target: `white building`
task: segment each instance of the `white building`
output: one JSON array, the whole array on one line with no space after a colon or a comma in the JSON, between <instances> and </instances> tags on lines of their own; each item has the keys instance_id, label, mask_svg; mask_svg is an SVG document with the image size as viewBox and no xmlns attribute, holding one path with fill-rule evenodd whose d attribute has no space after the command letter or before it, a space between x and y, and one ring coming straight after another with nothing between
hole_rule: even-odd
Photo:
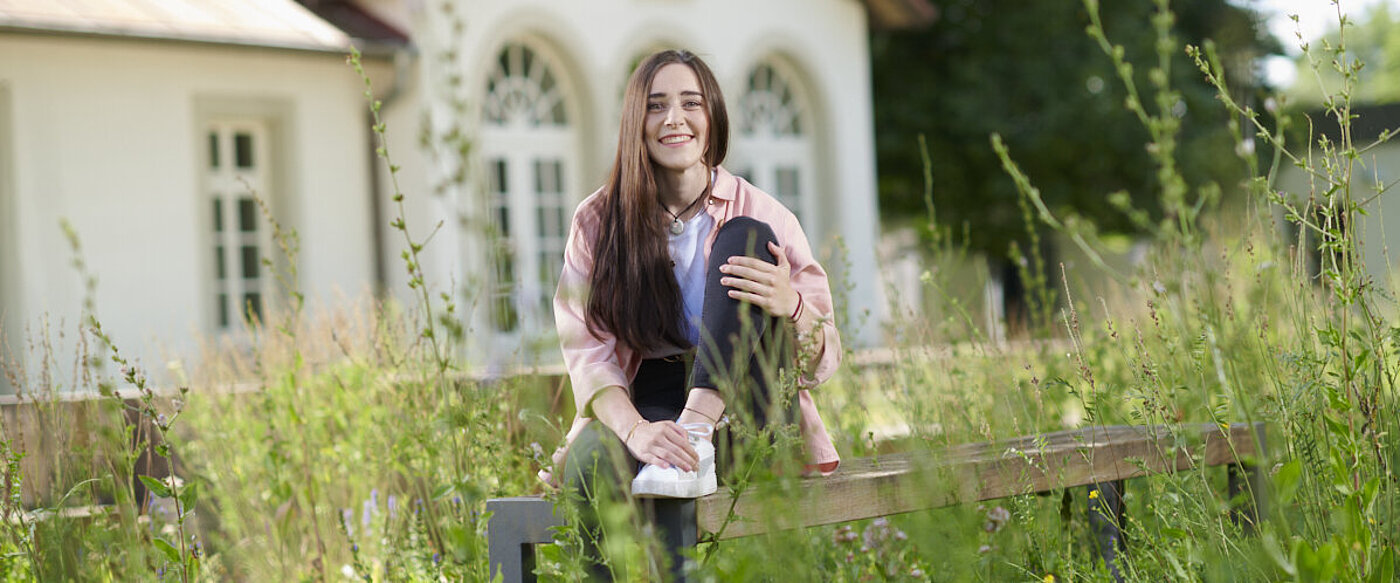
<instances>
[{"instance_id":1,"label":"white building","mask_svg":"<svg viewBox=\"0 0 1400 583\"><path fill-rule=\"evenodd\" d=\"M363 46L384 114L410 231L421 238L441 223L426 252L429 286L472 308L475 361L507 364L553 358L552 321L547 311L570 213L576 203L602 183L613 153L621 92L632 64L657 47L683 47L701 54L721 78L734 124L727 167L777 195L797 212L846 296L851 342L875 343L881 305L874 249L878 234L867 40L868 22L895 27L926 22L933 12L922 0L595 0L359 0L94 0L25 0L0 4L0 325L12 359L43 320L71 329L81 315L84 290L59 222L66 218L81 236L89 270L99 278L95 307L108 333L131 354L153 359L190 353L201 337L240 337L245 313L264 313L280 304L274 277L259 258L278 255L254 191L280 224L300 234L296 284L320 307L379 288L408 299L400 235L386 226L397 212L387 171L377 162L360 80L343 60L351 43Z\"/></svg>"}]
</instances>

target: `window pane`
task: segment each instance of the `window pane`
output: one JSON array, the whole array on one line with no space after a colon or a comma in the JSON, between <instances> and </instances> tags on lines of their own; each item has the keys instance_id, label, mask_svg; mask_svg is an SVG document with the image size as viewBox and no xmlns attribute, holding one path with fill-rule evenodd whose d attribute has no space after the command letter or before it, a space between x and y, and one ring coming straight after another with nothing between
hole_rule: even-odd
<instances>
[{"instance_id":1,"label":"window pane","mask_svg":"<svg viewBox=\"0 0 1400 583\"><path fill-rule=\"evenodd\" d=\"M263 318L263 308L260 293L255 292L244 293L244 307L246 310L246 317L249 322L261 322Z\"/></svg>"},{"instance_id":2,"label":"window pane","mask_svg":"<svg viewBox=\"0 0 1400 583\"><path fill-rule=\"evenodd\" d=\"M239 199L238 204L238 210L240 231L245 232L257 232L257 217L258 209L255 200L249 197L244 197Z\"/></svg>"},{"instance_id":3,"label":"window pane","mask_svg":"<svg viewBox=\"0 0 1400 583\"><path fill-rule=\"evenodd\" d=\"M219 168L220 164L219 157L219 135L215 132L211 132L209 135L209 152L210 168L215 169Z\"/></svg>"},{"instance_id":4,"label":"window pane","mask_svg":"<svg viewBox=\"0 0 1400 583\"><path fill-rule=\"evenodd\" d=\"M799 193L798 176L797 169L792 167L781 167L777 169L777 191L781 196L786 198L795 199Z\"/></svg>"},{"instance_id":5,"label":"window pane","mask_svg":"<svg viewBox=\"0 0 1400 583\"><path fill-rule=\"evenodd\" d=\"M507 177L507 168L505 159L497 159L492 162L491 179L491 192L500 193L506 192L508 188Z\"/></svg>"},{"instance_id":6,"label":"window pane","mask_svg":"<svg viewBox=\"0 0 1400 583\"><path fill-rule=\"evenodd\" d=\"M228 300L228 295L224 293L219 293L216 298L218 317L218 328L227 328L230 323Z\"/></svg>"},{"instance_id":7,"label":"window pane","mask_svg":"<svg viewBox=\"0 0 1400 583\"><path fill-rule=\"evenodd\" d=\"M223 210L222 199L216 194L213 200L213 210L214 232L219 233L223 233Z\"/></svg>"},{"instance_id":8,"label":"window pane","mask_svg":"<svg viewBox=\"0 0 1400 583\"><path fill-rule=\"evenodd\" d=\"M221 281L226 278L226 260L223 246L221 245L215 247L216 278Z\"/></svg>"},{"instance_id":9,"label":"window pane","mask_svg":"<svg viewBox=\"0 0 1400 583\"><path fill-rule=\"evenodd\" d=\"M246 245L241 248L241 254L242 276L245 279L255 279L259 277L259 270L260 260L257 246Z\"/></svg>"},{"instance_id":10,"label":"window pane","mask_svg":"<svg viewBox=\"0 0 1400 583\"><path fill-rule=\"evenodd\" d=\"M235 136L235 158L236 166L241 169L252 168L254 165L252 135L245 133L237 133Z\"/></svg>"}]
</instances>

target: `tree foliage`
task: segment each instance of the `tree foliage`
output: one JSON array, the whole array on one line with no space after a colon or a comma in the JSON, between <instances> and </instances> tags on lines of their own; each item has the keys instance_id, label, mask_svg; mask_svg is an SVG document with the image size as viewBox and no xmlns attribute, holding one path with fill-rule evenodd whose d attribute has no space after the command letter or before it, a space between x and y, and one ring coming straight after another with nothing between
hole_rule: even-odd
<instances>
[{"instance_id":1,"label":"tree foliage","mask_svg":"<svg viewBox=\"0 0 1400 583\"><path fill-rule=\"evenodd\" d=\"M1026 229L1015 188L990 146L989 135L998 132L1053 210L1074 212L1096 222L1100 232L1133 233L1133 223L1107 203L1110 193L1127 191L1136 207L1154 211L1155 189L1145 130L1122 106L1125 95L1109 60L1085 32L1088 15L1079 0L1025 3L1013 0L935 0L941 17L927 30L877 33L871 38L881 204L887 220L925 217L924 184L918 137L926 136L931 164L932 200L938 223L974 250L1004 257L1011 242L1025 237ZM1216 105L1213 92L1182 54L1173 59L1171 75L1183 98L1171 108L1184 122L1179 163L1193 186L1211 181L1231 185L1245 169L1235 156L1224 110ZM1235 86L1251 87L1256 56L1277 52L1278 44L1265 34L1257 13L1221 0L1192 0L1175 4L1177 41L1196 44L1210 37L1235 66ZM1122 0L1102 5L1104 27L1114 42L1124 45L1130 62L1155 62L1151 17L1156 9L1150 0ZM1139 87L1148 87L1145 65L1139 69Z\"/></svg>"},{"instance_id":2,"label":"tree foliage","mask_svg":"<svg viewBox=\"0 0 1400 583\"><path fill-rule=\"evenodd\" d=\"M1306 107L1322 106L1324 94L1334 92L1341 86L1340 75L1331 60L1337 58L1331 49L1345 39L1347 65L1359 61L1364 64L1356 74L1356 93L1352 95L1353 103L1381 104L1400 102L1400 14L1387 3L1378 3L1356 16L1347 15L1345 38L1340 34L1341 22L1340 17L1322 38L1308 43L1308 52L1296 58L1297 77L1289 92L1295 104Z\"/></svg>"}]
</instances>

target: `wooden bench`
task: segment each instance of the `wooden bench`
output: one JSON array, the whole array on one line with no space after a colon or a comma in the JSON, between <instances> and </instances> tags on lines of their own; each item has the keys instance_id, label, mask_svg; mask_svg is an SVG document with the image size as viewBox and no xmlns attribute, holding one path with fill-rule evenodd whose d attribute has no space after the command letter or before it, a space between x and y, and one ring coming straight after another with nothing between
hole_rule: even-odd
<instances>
[{"instance_id":1,"label":"wooden bench","mask_svg":"<svg viewBox=\"0 0 1400 583\"><path fill-rule=\"evenodd\" d=\"M987 443L960 445L933 452L885 455L844 461L836 475L801 480L798 491L784 500L785 508L778 522L759 519L767 500L754 493L744 493L736 501L724 490L696 500L656 500L649 507L663 542L672 554L672 575L678 582L686 579L681 550L693 547L701 536L718 540L761 534L773 529L808 527L885 516L951 505L1082 486L1089 486L1090 524L1110 572L1119 579L1116 558L1124 543L1120 532L1124 480L1154 474L1170 473L1206 466L1228 465L1228 498L1249 493L1251 502L1232 512L1237 523L1250 530L1264 511L1263 473L1258 470L1266 456L1263 424L1201 425L1180 426L1102 426ZM501 573L505 582L534 581L534 545L551 542L550 528L563 524L550 501L537 497L515 497L489 500L488 544L491 575ZM726 524L732 506L735 517Z\"/></svg>"}]
</instances>

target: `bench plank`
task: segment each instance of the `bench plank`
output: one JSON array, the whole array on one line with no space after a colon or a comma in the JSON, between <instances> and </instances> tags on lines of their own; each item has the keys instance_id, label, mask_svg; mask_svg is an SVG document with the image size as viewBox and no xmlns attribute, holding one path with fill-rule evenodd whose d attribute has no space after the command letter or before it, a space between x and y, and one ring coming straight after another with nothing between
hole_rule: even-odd
<instances>
[{"instance_id":1,"label":"bench plank","mask_svg":"<svg viewBox=\"0 0 1400 583\"><path fill-rule=\"evenodd\" d=\"M760 534L777 529L816 526L1086 485L1104 492L1100 504L1120 499L1125 479L1219 465L1256 467L1266 455L1264 425L1257 423L1222 426L1207 424L1180 426L1102 426L987 443L958 445L933 451L897 454L847 460L834 476L793 481L794 491L783 493L781 508L773 517L768 511L775 506L765 492L745 492L735 499L725 490L693 501L695 534L721 540ZM548 528L563 523L548 500L537 497L494 499L486 505L492 516L488 526L490 573L505 575L505 581L533 581L533 545L551 542ZM1231 479L1231 496L1248 481L1258 515L1245 511L1249 522L1264 514L1261 472L1249 468L1247 479ZM691 546L696 539L684 526L677 532L674 518L666 520L671 544L675 569L682 564L680 549ZM1121 548L1121 534L1110 520L1096 528L1102 551ZM688 525L691 500L658 500L653 503L681 509ZM1110 572L1117 568L1112 554L1104 553ZM725 525L733 505L735 520ZM1121 504L1110 513L1121 516Z\"/></svg>"},{"instance_id":2,"label":"bench plank","mask_svg":"<svg viewBox=\"0 0 1400 583\"><path fill-rule=\"evenodd\" d=\"M773 501L761 492L744 493L735 502L725 490L697 500L697 515L699 531L725 539L759 534L768 530L823 525L972 502L1192 469L1199 465L1212 466L1239 463L1257 455L1263 426L1201 424L1172 428L1157 426L1111 426L1059 432L989 443L960 445L933 452L896 454L848 461L831 477L799 481L796 491L784 493L781 511L772 514ZM736 520L725 525L732 503Z\"/></svg>"}]
</instances>

